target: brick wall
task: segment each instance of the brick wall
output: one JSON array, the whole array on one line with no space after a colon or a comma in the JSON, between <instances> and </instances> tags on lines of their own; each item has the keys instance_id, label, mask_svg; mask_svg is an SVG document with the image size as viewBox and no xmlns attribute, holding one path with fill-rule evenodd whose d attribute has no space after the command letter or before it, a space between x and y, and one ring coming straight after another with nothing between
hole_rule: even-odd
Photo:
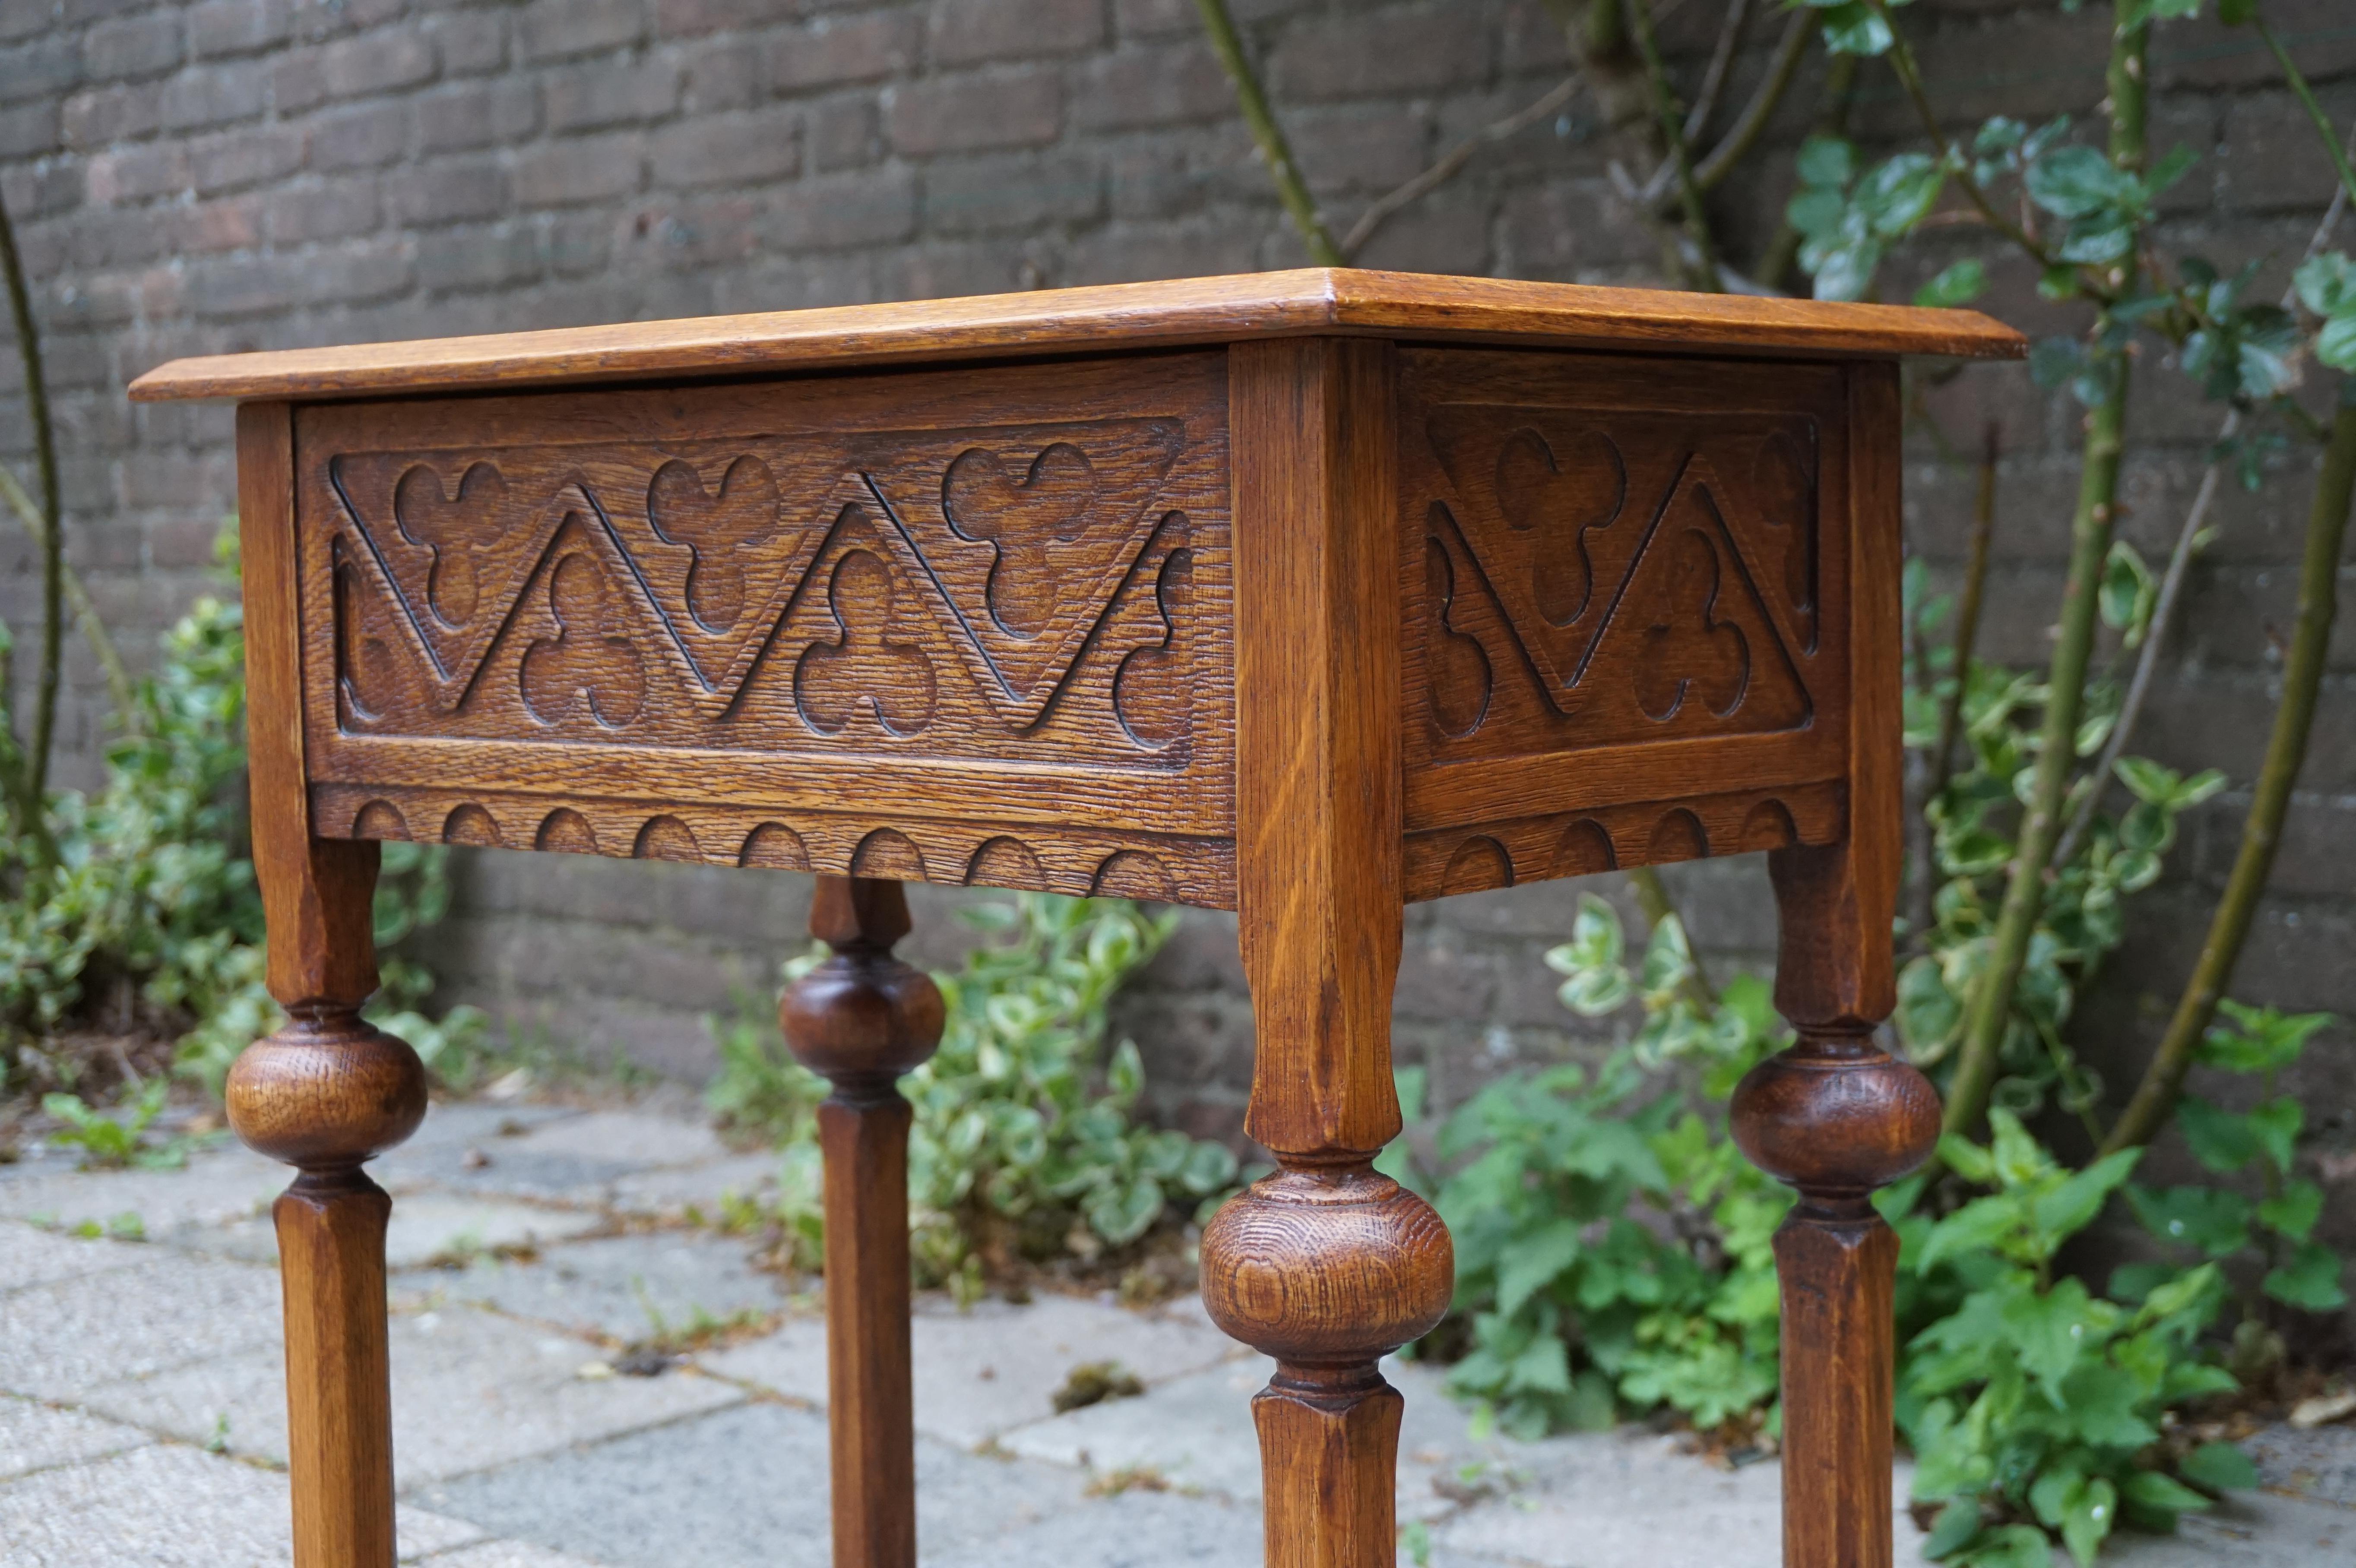
<instances>
[{"instance_id":1,"label":"brick wall","mask_svg":"<svg viewBox=\"0 0 2356 1568\"><path fill-rule=\"evenodd\" d=\"M59 411L73 557L132 654L199 587L231 491L227 410L128 406L125 380L176 354L888 299L1263 268L1300 260L1186 0L582 0L440 5L413 0L0 0L0 176L36 277ZM668 1070L692 1074L710 1060L697 1018L799 943L800 880L490 854L465 864L461 911L433 944L452 988L596 1048L625 1043ZM1237 0L1303 163L1340 221L1476 127L1538 96L1565 67L1541 6L1510 0ZM2244 35L2171 25L2154 49L2154 140L2204 155L2169 198L2168 240L2228 265L2265 257L2261 290L2277 289L2329 192L2331 173L2265 54ZM1371 265L1608 282L1646 281L1655 251L1618 205L1586 106L1483 153L1464 176L1386 227L1362 259ZM2147 734L2157 755L2249 778L2262 747L2291 599L2308 463L2285 458L2254 496L2229 488ZM1566 929L1577 888L1558 883L1415 910L1399 996L1402 1057L1430 1057L1444 1086L1562 1050L1566 1027L1537 955ZM2356 1009L2356 613L2345 617L2288 846L2237 989L2288 1007ZM2014 368L1990 368L1930 389L1927 405L1966 446L1987 419L2002 426L2004 519L1988 650L2040 664L2064 553L2077 420ZM2090 111L2099 98L2107 6L2065 16L2051 0L1922 0L1912 9L1937 93L1959 117ZM1124 1006L1151 1049L1165 1115L1204 1128L1232 1126L1250 1046L1229 921L1198 916ZM2203 810L2094 1008L2095 1040L2112 1052L2153 1032L2233 850L2242 795ZM2138 374L2125 532L2157 559L2178 526L2216 421L2172 372L2147 361ZM1719 862L1678 877L1696 929L1726 962L1760 962L1772 926L1755 863ZM2356 23L2343 0L2272 0L2269 8L2343 125L2356 122ZM1959 558L1971 483L1920 439L1908 467L1912 538L1944 573ZM2345 1144L2356 1085L2341 1034L2305 1089ZM99 735L93 674L77 648L67 775L87 780ZM2072 325L2019 268L1998 266L1996 308L2037 333ZM1755 249L1785 195L1777 176L1727 194L1735 251ZM0 612L29 624L25 543L0 528ZM1903 104L1870 72L1857 123L1868 138L1910 134ZM13 359L0 373L0 455L26 464ZM1689 70L1716 5L1678 7L1667 41ZM947 897L926 897L928 953L954 954ZM1893 295L1944 260L1929 253L1890 280Z\"/></svg>"}]
</instances>

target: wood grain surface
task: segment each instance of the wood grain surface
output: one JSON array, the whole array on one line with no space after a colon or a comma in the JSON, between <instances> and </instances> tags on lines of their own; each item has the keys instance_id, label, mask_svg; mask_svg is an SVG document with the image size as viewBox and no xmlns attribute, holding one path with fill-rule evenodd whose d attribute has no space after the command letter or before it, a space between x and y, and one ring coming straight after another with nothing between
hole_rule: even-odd
<instances>
[{"instance_id":1,"label":"wood grain surface","mask_svg":"<svg viewBox=\"0 0 2356 1568\"><path fill-rule=\"evenodd\" d=\"M895 1088L897 1077L928 1059L938 1043L945 1019L943 997L928 976L893 955L892 948L911 928L902 884L893 880L820 876L813 898L809 929L833 954L787 989L780 1001L780 1026L797 1059L834 1086L817 1114L823 1163L831 1514L835 1568L913 1568L916 1559L915 1445L912 1395L906 1152L912 1110Z\"/></svg>"},{"instance_id":2,"label":"wood grain surface","mask_svg":"<svg viewBox=\"0 0 2356 1568\"><path fill-rule=\"evenodd\" d=\"M1591 355L1421 348L1401 353L1398 535L1403 613L1405 805L1411 898L1595 870L1830 840L1840 833L1841 783L1848 770L1850 423L1847 374L1839 365L1629 360Z\"/></svg>"},{"instance_id":3,"label":"wood grain surface","mask_svg":"<svg viewBox=\"0 0 2356 1568\"><path fill-rule=\"evenodd\" d=\"M1799 1035L1793 1048L1756 1067L1739 1086L1730 1109L1731 1132L1748 1157L1801 1195L1774 1240L1782 1299L1784 1562L1826 1568L1887 1568L1892 1559L1891 1469L1896 1235L1871 1208L1871 1192L1914 1170L1933 1150L1941 1120L1937 1094L1920 1072L1875 1044L1875 1032L1894 1005L1891 934L1901 871L1902 662L1898 535L1901 416L1895 366L1868 365L1847 372L1852 430L1850 508L1843 522L1858 591L1848 633L1852 670L1847 833L1836 843L1781 848L1769 855L1782 931L1774 1000Z\"/></svg>"},{"instance_id":4,"label":"wood grain surface","mask_svg":"<svg viewBox=\"0 0 2356 1568\"><path fill-rule=\"evenodd\" d=\"M894 304L180 359L148 371L131 385L134 400L234 398L328 399L380 393L477 390L528 382L541 386L785 371L802 368L1200 345L1314 335L1360 334L1413 341L1512 343L1638 351L1815 357L1927 355L2019 358L2027 350L2019 334L1977 313L1337 269L1306 270Z\"/></svg>"},{"instance_id":5,"label":"wood grain surface","mask_svg":"<svg viewBox=\"0 0 2356 1568\"><path fill-rule=\"evenodd\" d=\"M894 833L928 850L894 874L1231 902L1232 718L1225 357L1214 354L784 384L305 410L300 418L298 472L310 778L366 797L323 831L648 855L648 826L668 818L652 853L744 864L748 836L765 825L828 839L810 864L846 873L871 835ZM1159 832L1220 845L1161 866L1147 838ZM354 824L372 801L405 826L365 832ZM706 805L735 819L716 839L690 820ZM417 824L420 790L461 796Z\"/></svg>"}]
</instances>

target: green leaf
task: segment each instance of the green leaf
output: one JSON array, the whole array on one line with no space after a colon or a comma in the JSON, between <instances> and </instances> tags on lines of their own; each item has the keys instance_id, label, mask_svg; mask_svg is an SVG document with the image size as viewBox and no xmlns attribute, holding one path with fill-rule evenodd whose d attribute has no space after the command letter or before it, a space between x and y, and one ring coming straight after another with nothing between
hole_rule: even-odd
<instances>
[{"instance_id":1,"label":"green leaf","mask_svg":"<svg viewBox=\"0 0 2356 1568\"><path fill-rule=\"evenodd\" d=\"M2263 1224L2295 1241L2306 1241L2320 1215L2323 1200L2321 1189L2310 1181L2294 1180L2286 1184L2281 1192L2257 1205L2256 1216Z\"/></svg>"},{"instance_id":2,"label":"green leaf","mask_svg":"<svg viewBox=\"0 0 2356 1568\"><path fill-rule=\"evenodd\" d=\"M2031 165L2025 176L2025 186L2031 201L2058 217L2075 219L2112 211L2132 201L2138 193L2133 177L2115 167L2101 152L2083 144L2056 148Z\"/></svg>"},{"instance_id":3,"label":"green leaf","mask_svg":"<svg viewBox=\"0 0 2356 1568\"><path fill-rule=\"evenodd\" d=\"M2137 1470L2128 1476L2122 1489L2124 1497L2139 1508L2158 1515L2167 1516L2207 1509L2211 1506L2211 1499L2158 1471Z\"/></svg>"},{"instance_id":4,"label":"green leaf","mask_svg":"<svg viewBox=\"0 0 2356 1568\"><path fill-rule=\"evenodd\" d=\"M1932 209L1944 183L1944 171L1934 159L1923 154L1901 154L1879 165L1858 184L1852 199L1854 208L1864 217L1872 235L1882 240L1895 240L1910 232Z\"/></svg>"},{"instance_id":5,"label":"green leaf","mask_svg":"<svg viewBox=\"0 0 2356 1568\"><path fill-rule=\"evenodd\" d=\"M1823 37L1830 52L1875 58L1887 52L1895 39L1885 17L1860 0L1824 7Z\"/></svg>"},{"instance_id":6,"label":"green leaf","mask_svg":"<svg viewBox=\"0 0 2356 1568\"><path fill-rule=\"evenodd\" d=\"M2240 1170L2259 1155L2261 1145L2246 1119L2194 1096L2186 1096L2178 1103L2177 1120L2193 1154L2206 1168L2223 1174Z\"/></svg>"},{"instance_id":7,"label":"green leaf","mask_svg":"<svg viewBox=\"0 0 2356 1568\"><path fill-rule=\"evenodd\" d=\"M2317 340L2316 354L2319 362L2335 369L2356 370L2356 313L2333 315L2325 325Z\"/></svg>"},{"instance_id":8,"label":"green leaf","mask_svg":"<svg viewBox=\"0 0 2356 1568\"><path fill-rule=\"evenodd\" d=\"M2267 1273L2261 1284L2265 1294L2279 1301L2309 1311L2330 1311L2345 1305L2348 1297L2340 1284L2341 1262L2332 1249L2310 1241L2301 1245L2287 1263Z\"/></svg>"},{"instance_id":9,"label":"green leaf","mask_svg":"<svg viewBox=\"0 0 2356 1568\"><path fill-rule=\"evenodd\" d=\"M2142 1225L2162 1242L2196 1248L2211 1257L2223 1257L2248 1244L2249 1200L2227 1189L2184 1185L2161 1191L2131 1187L2126 1194Z\"/></svg>"},{"instance_id":10,"label":"green leaf","mask_svg":"<svg viewBox=\"0 0 2356 1568\"><path fill-rule=\"evenodd\" d=\"M2250 1133L2277 1170L2287 1172L2294 1160L2296 1140L2304 1122L2304 1106L2297 1098L2285 1095L2254 1107L2246 1119Z\"/></svg>"},{"instance_id":11,"label":"green leaf","mask_svg":"<svg viewBox=\"0 0 2356 1568\"><path fill-rule=\"evenodd\" d=\"M2147 619L2156 598L2156 584L2152 574L2133 545L2125 539L2115 539L2104 564L2098 593L2099 609L2104 623L2115 630L2139 631Z\"/></svg>"},{"instance_id":12,"label":"green leaf","mask_svg":"<svg viewBox=\"0 0 2356 1568\"><path fill-rule=\"evenodd\" d=\"M2329 317L2356 309L2356 264L2344 253L2329 251L2310 258L2298 268L2294 279L2299 300L2316 315Z\"/></svg>"},{"instance_id":13,"label":"green leaf","mask_svg":"<svg viewBox=\"0 0 2356 1568\"><path fill-rule=\"evenodd\" d=\"M1531 1296L1549 1285L1579 1260L1585 1249L1581 1238L1582 1224L1577 1220L1560 1217L1530 1234L1517 1235L1497 1277L1497 1311L1508 1317L1517 1314Z\"/></svg>"},{"instance_id":14,"label":"green leaf","mask_svg":"<svg viewBox=\"0 0 2356 1568\"><path fill-rule=\"evenodd\" d=\"M1982 1530L1982 1520L1978 1503L1976 1498L1959 1497L1950 1501L1940 1510L1931 1530L1921 1543L1922 1554L1933 1561L1944 1561L1978 1537Z\"/></svg>"},{"instance_id":15,"label":"green leaf","mask_svg":"<svg viewBox=\"0 0 2356 1568\"><path fill-rule=\"evenodd\" d=\"M2228 27L2246 26L2254 21L2257 15L2257 0L2219 0L2218 20Z\"/></svg>"},{"instance_id":16,"label":"green leaf","mask_svg":"<svg viewBox=\"0 0 2356 1568\"><path fill-rule=\"evenodd\" d=\"M2179 1474L2199 1487L2213 1492L2254 1489L2261 1483L2257 1468L2249 1456L2236 1445L2223 1442L2211 1442L2190 1451L2177 1464Z\"/></svg>"},{"instance_id":17,"label":"green leaf","mask_svg":"<svg viewBox=\"0 0 2356 1568\"><path fill-rule=\"evenodd\" d=\"M2136 0L2136 4L2130 9L2122 24L2125 28L2130 29L2156 20L2193 18L2199 16L2203 0Z\"/></svg>"},{"instance_id":18,"label":"green leaf","mask_svg":"<svg viewBox=\"0 0 2356 1568\"><path fill-rule=\"evenodd\" d=\"M1810 136L1803 144L1796 158L1799 180L1807 187L1844 191L1856 176L1858 157L1853 144L1838 136Z\"/></svg>"},{"instance_id":19,"label":"green leaf","mask_svg":"<svg viewBox=\"0 0 2356 1568\"><path fill-rule=\"evenodd\" d=\"M1985 264L1976 258L1967 258L1949 265L1917 291L1912 303L1918 306L1939 308L1956 308L1969 305L1985 293L1987 283Z\"/></svg>"},{"instance_id":20,"label":"green leaf","mask_svg":"<svg viewBox=\"0 0 2356 1568\"><path fill-rule=\"evenodd\" d=\"M2143 1152L2139 1147L2116 1151L2067 1179L2051 1191L2040 1195L2033 1204L2033 1214L2040 1232L2058 1241L2072 1235L2094 1220L2108 1194L2126 1179Z\"/></svg>"}]
</instances>

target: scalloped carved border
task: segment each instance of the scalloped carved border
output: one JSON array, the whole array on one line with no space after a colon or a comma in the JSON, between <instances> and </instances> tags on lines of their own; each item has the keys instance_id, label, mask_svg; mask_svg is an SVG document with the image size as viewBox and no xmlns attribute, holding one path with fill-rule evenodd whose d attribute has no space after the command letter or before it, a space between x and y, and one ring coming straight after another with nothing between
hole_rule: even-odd
<instances>
[{"instance_id":1,"label":"scalloped carved border","mask_svg":"<svg viewBox=\"0 0 2356 1568\"><path fill-rule=\"evenodd\" d=\"M1628 804L1410 834L1406 844L1404 883L1410 902L1556 878L1716 856L1836 842L1845 827L1846 784L1827 782L1671 801Z\"/></svg>"},{"instance_id":2,"label":"scalloped carved border","mask_svg":"<svg viewBox=\"0 0 2356 1568\"><path fill-rule=\"evenodd\" d=\"M626 800L604 800L465 790L315 783L311 796L315 829L324 836L381 840L419 840L739 867L803 870L1084 895L1114 895L1226 909L1235 907L1233 840L1095 829Z\"/></svg>"}]
</instances>

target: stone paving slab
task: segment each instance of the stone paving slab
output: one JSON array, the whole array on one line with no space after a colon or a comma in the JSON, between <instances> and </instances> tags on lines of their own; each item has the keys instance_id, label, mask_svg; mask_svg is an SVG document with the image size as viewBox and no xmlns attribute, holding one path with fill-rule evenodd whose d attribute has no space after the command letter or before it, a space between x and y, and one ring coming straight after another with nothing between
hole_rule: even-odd
<instances>
[{"instance_id":1,"label":"stone paving slab","mask_svg":"<svg viewBox=\"0 0 2356 1568\"><path fill-rule=\"evenodd\" d=\"M1142 1470L1176 1486L1256 1505L1261 1495L1262 1477L1249 1403L1273 1372L1273 1360L1249 1356L1154 1388L1141 1398L1105 1402L1014 1430L1000 1440L1009 1451L1029 1457L1090 1469L1099 1477ZM1472 1440L1465 1412L1447 1398L1439 1373L1393 1358L1384 1362L1384 1375L1405 1397L1398 1476L1397 1513L1402 1521L1440 1518L1454 1509L1470 1466L1483 1474L1511 1462L1520 1445Z\"/></svg>"},{"instance_id":2,"label":"stone paving slab","mask_svg":"<svg viewBox=\"0 0 2356 1568\"><path fill-rule=\"evenodd\" d=\"M2280 1424L2260 1432L2243 1445L2257 1463L2263 1485L2269 1490L2356 1509L2356 1422L2343 1422L2306 1431Z\"/></svg>"},{"instance_id":3,"label":"stone paving slab","mask_svg":"<svg viewBox=\"0 0 2356 1568\"><path fill-rule=\"evenodd\" d=\"M1231 1568L1250 1568L1260 1562L1262 1533L1258 1515L1209 1499L1132 1489L1117 1495L1086 1499L1070 1509L984 1541L935 1548L920 1535L919 1558L929 1568L1171 1568L1198 1564Z\"/></svg>"},{"instance_id":4,"label":"stone paving slab","mask_svg":"<svg viewBox=\"0 0 2356 1568\"><path fill-rule=\"evenodd\" d=\"M132 1243L58 1235L32 1224L0 1219L0 1295L33 1286L133 1265L155 1255L150 1250Z\"/></svg>"},{"instance_id":5,"label":"stone paving slab","mask_svg":"<svg viewBox=\"0 0 2356 1568\"><path fill-rule=\"evenodd\" d=\"M785 1310L786 1302L776 1276L752 1268L742 1241L705 1234L662 1232L589 1239L557 1247L531 1263L483 1257L461 1270L412 1270L394 1276L394 1291L426 1298L472 1303L581 1333L610 1337L626 1344L690 1331L701 1322L728 1322L744 1313L766 1317Z\"/></svg>"},{"instance_id":6,"label":"stone paving slab","mask_svg":"<svg viewBox=\"0 0 2356 1568\"><path fill-rule=\"evenodd\" d=\"M180 1445L156 1444L88 1464L52 1469L0 1486L0 1538L9 1568L282 1568L292 1552L288 1487L285 1476ZM482 1539L482 1531L469 1523L404 1507L397 1517L402 1555L406 1562Z\"/></svg>"},{"instance_id":7,"label":"stone paving slab","mask_svg":"<svg viewBox=\"0 0 2356 1568\"><path fill-rule=\"evenodd\" d=\"M148 1247L145 1257L130 1266L59 1280L0 1296L0 1392L75 1402L103 1383L155 1373L262 1347L274 1356L279 1339L280 1290L274 1272L243 1264L189 1257L160 1247Z\"/></svg>"},{"instance_id":8,"label":"stone paving slab","mask_svg":"<svg viewBox=\"0 0 2356 1568\"><path fill-rule=\"evenodd\" d=\"M744 1393L732 1385L680 1369L652 1377L579 1375L604 1353L584 1340L518 1324L469 1307L392 1318L390 1341L396 1476L407 1488L739 1403ZM221 1442L231 1454L284 1465L286 1456L285 1390L281 1350L275 1346L211 1360L161 1376L103 1384L89 1389L83 1401L96 1412L193 1443Z\"/></svg>"},{"instance_id":9,"label":"stone paving slab","mask_svg":"<svg viewBox=\"0 0 2356 1568\"><path fill-rule=\"evenodd\" d=\"M827 1502L827 1426L823 1414L773 1403L755 1403L418 1490L419 1502L504 1536L530 1540L623 1568L827 1568L831 1560ZM917 1445L917 1524L928 1563L993 1541L1080 1503L1083 1479L1067 1469L967 1453L922 1438Z\"/></svg>"},{"instance_id":10,"label":"stone paving slab","mask_svg":"<svg viewBox=\"0 0 2356 1568\"><path fill-rule=\"evenodd\" d=\"M958 1446L971 1447L1055 1413L1052 1398L1077 1365L1114 1361L1151 1386L1244 1354L1242 1348L1191 1315L1130 1311L1074 1297L1041 1295L1024 1307L990 1299L962 1312L944 1296L920 1298L912 1319L912 1359L917 1430ZM822 1405L826 1396L824 1322L815 1317L793 1320L765 1339L698 1359L708 1371L794 1398Z\"/></svg>"},{"instance_id":11,"label":"stone paving slab","mask_svg":"<svg viewBox=\"0 0 2356 1568\"><path fill-rule=\"evenodd\" d=\"M147 1240L198 1246L204 1232L231 1222L262 1217L293 1179L289 1168L229 1142L193 1153L184 1168L82 1171L69 1155L55 1153L0 1169L0 1214L69 1230L88 1221L105 1227L134 1214Z\"/></svg>"},{"instance_id":12,"label":"stone paving slab","mask_svg":"<svg viewBox=\"0 0 2356 1568\"><path fill-rule=\"evenodd\" d=\"M414 1147L404 1145L381 1160L380 1179L400 1189L427 1183L454 1191L503 1196L593 1208L609 1206L620 1183L653 1172L688 1168L723 1159L730 1152L712 1130L698 1125L631 1112L585 1112L525 1124L509 1115L483 1126L480 1116L445 1124L440 1137Z\"/></svg>"},{"instance_id":13,"label":"stone paving slab","mask_svg":"<svg viewBox=\"0 0 2356 1568\"><path fill-rule=\"evenodd\" d=\"M150 1435L136 1428L101 1420L77 1411L56 1409L25 1399L0 1397L0 1481L129 1450L153 1442Z\"/></svg>"},{"instance_id":14,"label":"stone paving slab","mask_svg":"<svg viewBox=\"0 0 2356 1568\"><path fill-rule=\"evenodd\" d=\"M636 1216L680 1218L691 1208L709 1218L718 1218L730 1197L757 1200L775 1189L778 1161L773 1153L734 1155L700 1166L652 1170L622 1178L614 1183L608 1204L615 1212Z\"/></svg>"}]
</instances>

